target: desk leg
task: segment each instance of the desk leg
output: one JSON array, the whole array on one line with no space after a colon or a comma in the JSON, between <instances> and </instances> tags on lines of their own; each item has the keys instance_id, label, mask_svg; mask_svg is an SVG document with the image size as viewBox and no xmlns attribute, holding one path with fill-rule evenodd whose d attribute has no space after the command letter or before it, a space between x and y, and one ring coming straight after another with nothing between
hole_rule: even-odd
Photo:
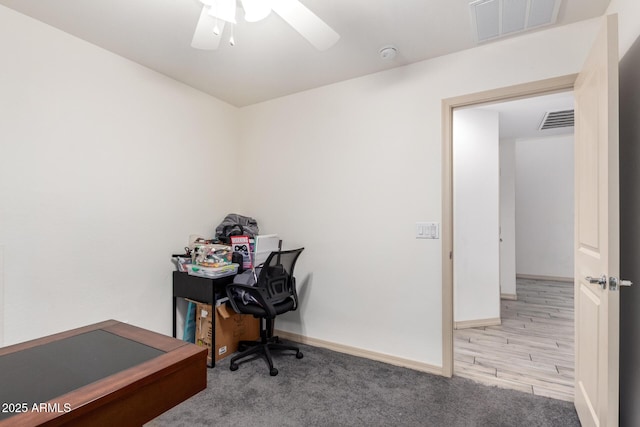
<instances>
[{"instance_id":1,"label":"desk leg","mask_svg":"<svg viewBox=\"0 0 640 427\"><path fill-rule=\"evenodd\" d=\"M215 348L216 338L215 334L216 328L215 321L216 323L216 316L215 312L216 308L215 289L215 286L211 286L211 290L212 294L211 297L213 314L212 312L212 329L211 333L212 337L212 345L213 349L212 350L214 354L212 354L212 363L211 368L214 368L216 363L215 360Z\"/></svg>"},{"instance_id":2,"label":"desk leg","mask_svg":"<svg viewBox=\"0 0 640 427\"><path fill-rule=\"evenodd\" d=\"M176 315L177 305L177 301L176 297L173 297L173 337L176 338L176 320L177 322Z\"/></svg>"}]
</instances>

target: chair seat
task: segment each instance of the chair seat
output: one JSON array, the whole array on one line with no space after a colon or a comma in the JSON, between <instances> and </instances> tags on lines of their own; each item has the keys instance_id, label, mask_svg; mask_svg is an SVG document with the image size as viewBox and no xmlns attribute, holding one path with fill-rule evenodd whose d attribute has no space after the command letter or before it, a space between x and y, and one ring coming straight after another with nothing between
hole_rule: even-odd
<instances>
[{"instance_id":1,"label":"chair seat","mask_svg":"<svg viewBox=\"0 0 640 427\"><path fill-rule=\"evenodd\" d=\"M244 314L249 314L253 315L257 317L267 317L267 312L259 305L250 303L245 305L238 306L240 312ZM274 307L277 314L281 314L292 310L295 304L292 299L289 298L281 302L273 304Z\"/></svg>"}]
</instances>

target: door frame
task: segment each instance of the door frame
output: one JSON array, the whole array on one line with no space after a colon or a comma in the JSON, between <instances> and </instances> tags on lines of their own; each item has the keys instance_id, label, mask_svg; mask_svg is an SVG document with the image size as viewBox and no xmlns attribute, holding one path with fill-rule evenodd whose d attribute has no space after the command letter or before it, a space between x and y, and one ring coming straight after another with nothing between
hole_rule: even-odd
<instances>
[{"instance_id":1,"label":"door frame","mask_svg":"<svg viewBox=\"0 0 640 427\"><path fill-rule=\"evenodd\" d=\"M578 74L568 75L469 94L442 100L442 246L442 375L448 377L453 376L453 331L454 327L453 308L453 234L454 230L453 217L453 112L455 108L527 98L572 90Z\"/></svg>"}]
</instances>

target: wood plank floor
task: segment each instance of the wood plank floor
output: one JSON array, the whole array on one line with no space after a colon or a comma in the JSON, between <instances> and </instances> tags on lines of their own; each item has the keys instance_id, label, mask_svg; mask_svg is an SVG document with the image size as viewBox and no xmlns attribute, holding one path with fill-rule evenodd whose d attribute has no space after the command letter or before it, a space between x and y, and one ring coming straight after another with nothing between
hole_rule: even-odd
<instances>
[{"instance_id":1,"label":"wood plank floor","mask_svg":"<svg viewBox=\"0 0 640 427\"><path fill-rule=\"evenodd\" d=\"M517 279L517 301L501 300L501 325L454 330L454 375L469 378L482 383L521 391L562 400L573 401L574 390L574 309L573 283Z\"/></svg>"}]
</instances>

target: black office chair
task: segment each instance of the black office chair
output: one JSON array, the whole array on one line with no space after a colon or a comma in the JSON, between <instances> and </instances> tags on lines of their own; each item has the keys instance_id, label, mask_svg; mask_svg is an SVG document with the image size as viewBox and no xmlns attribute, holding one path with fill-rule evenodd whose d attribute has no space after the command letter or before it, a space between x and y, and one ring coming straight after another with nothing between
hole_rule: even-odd
<instances>
[{"instance_id":1,"label":"black office chair","mask_svg":"<svg viewBox=\"0 0 640 427\"><path fill-rule=\"evenodd\" d=\"M244 285L235 283L227 285L226 291L230 304L237 313L249 314L261 319L260 333L261 339L257 341L240 341L239 346L241 353L233 357L230 362L230 370L234 371L238 369L238 361L257 354L265 358L269 366L271 376L277 375L278 371L273 365L271 350L288 350L295 351L296 358L300 359L304 356L297 347L281 344L279 338L273 335L274 321L276 316L286 312L296 310L298 305L295 278L293 274L296 261L304 248L301 249L272 252L260 269L255 286ZM242 363L249 361L244 359Z\"/></svg>"}]
</instances>

